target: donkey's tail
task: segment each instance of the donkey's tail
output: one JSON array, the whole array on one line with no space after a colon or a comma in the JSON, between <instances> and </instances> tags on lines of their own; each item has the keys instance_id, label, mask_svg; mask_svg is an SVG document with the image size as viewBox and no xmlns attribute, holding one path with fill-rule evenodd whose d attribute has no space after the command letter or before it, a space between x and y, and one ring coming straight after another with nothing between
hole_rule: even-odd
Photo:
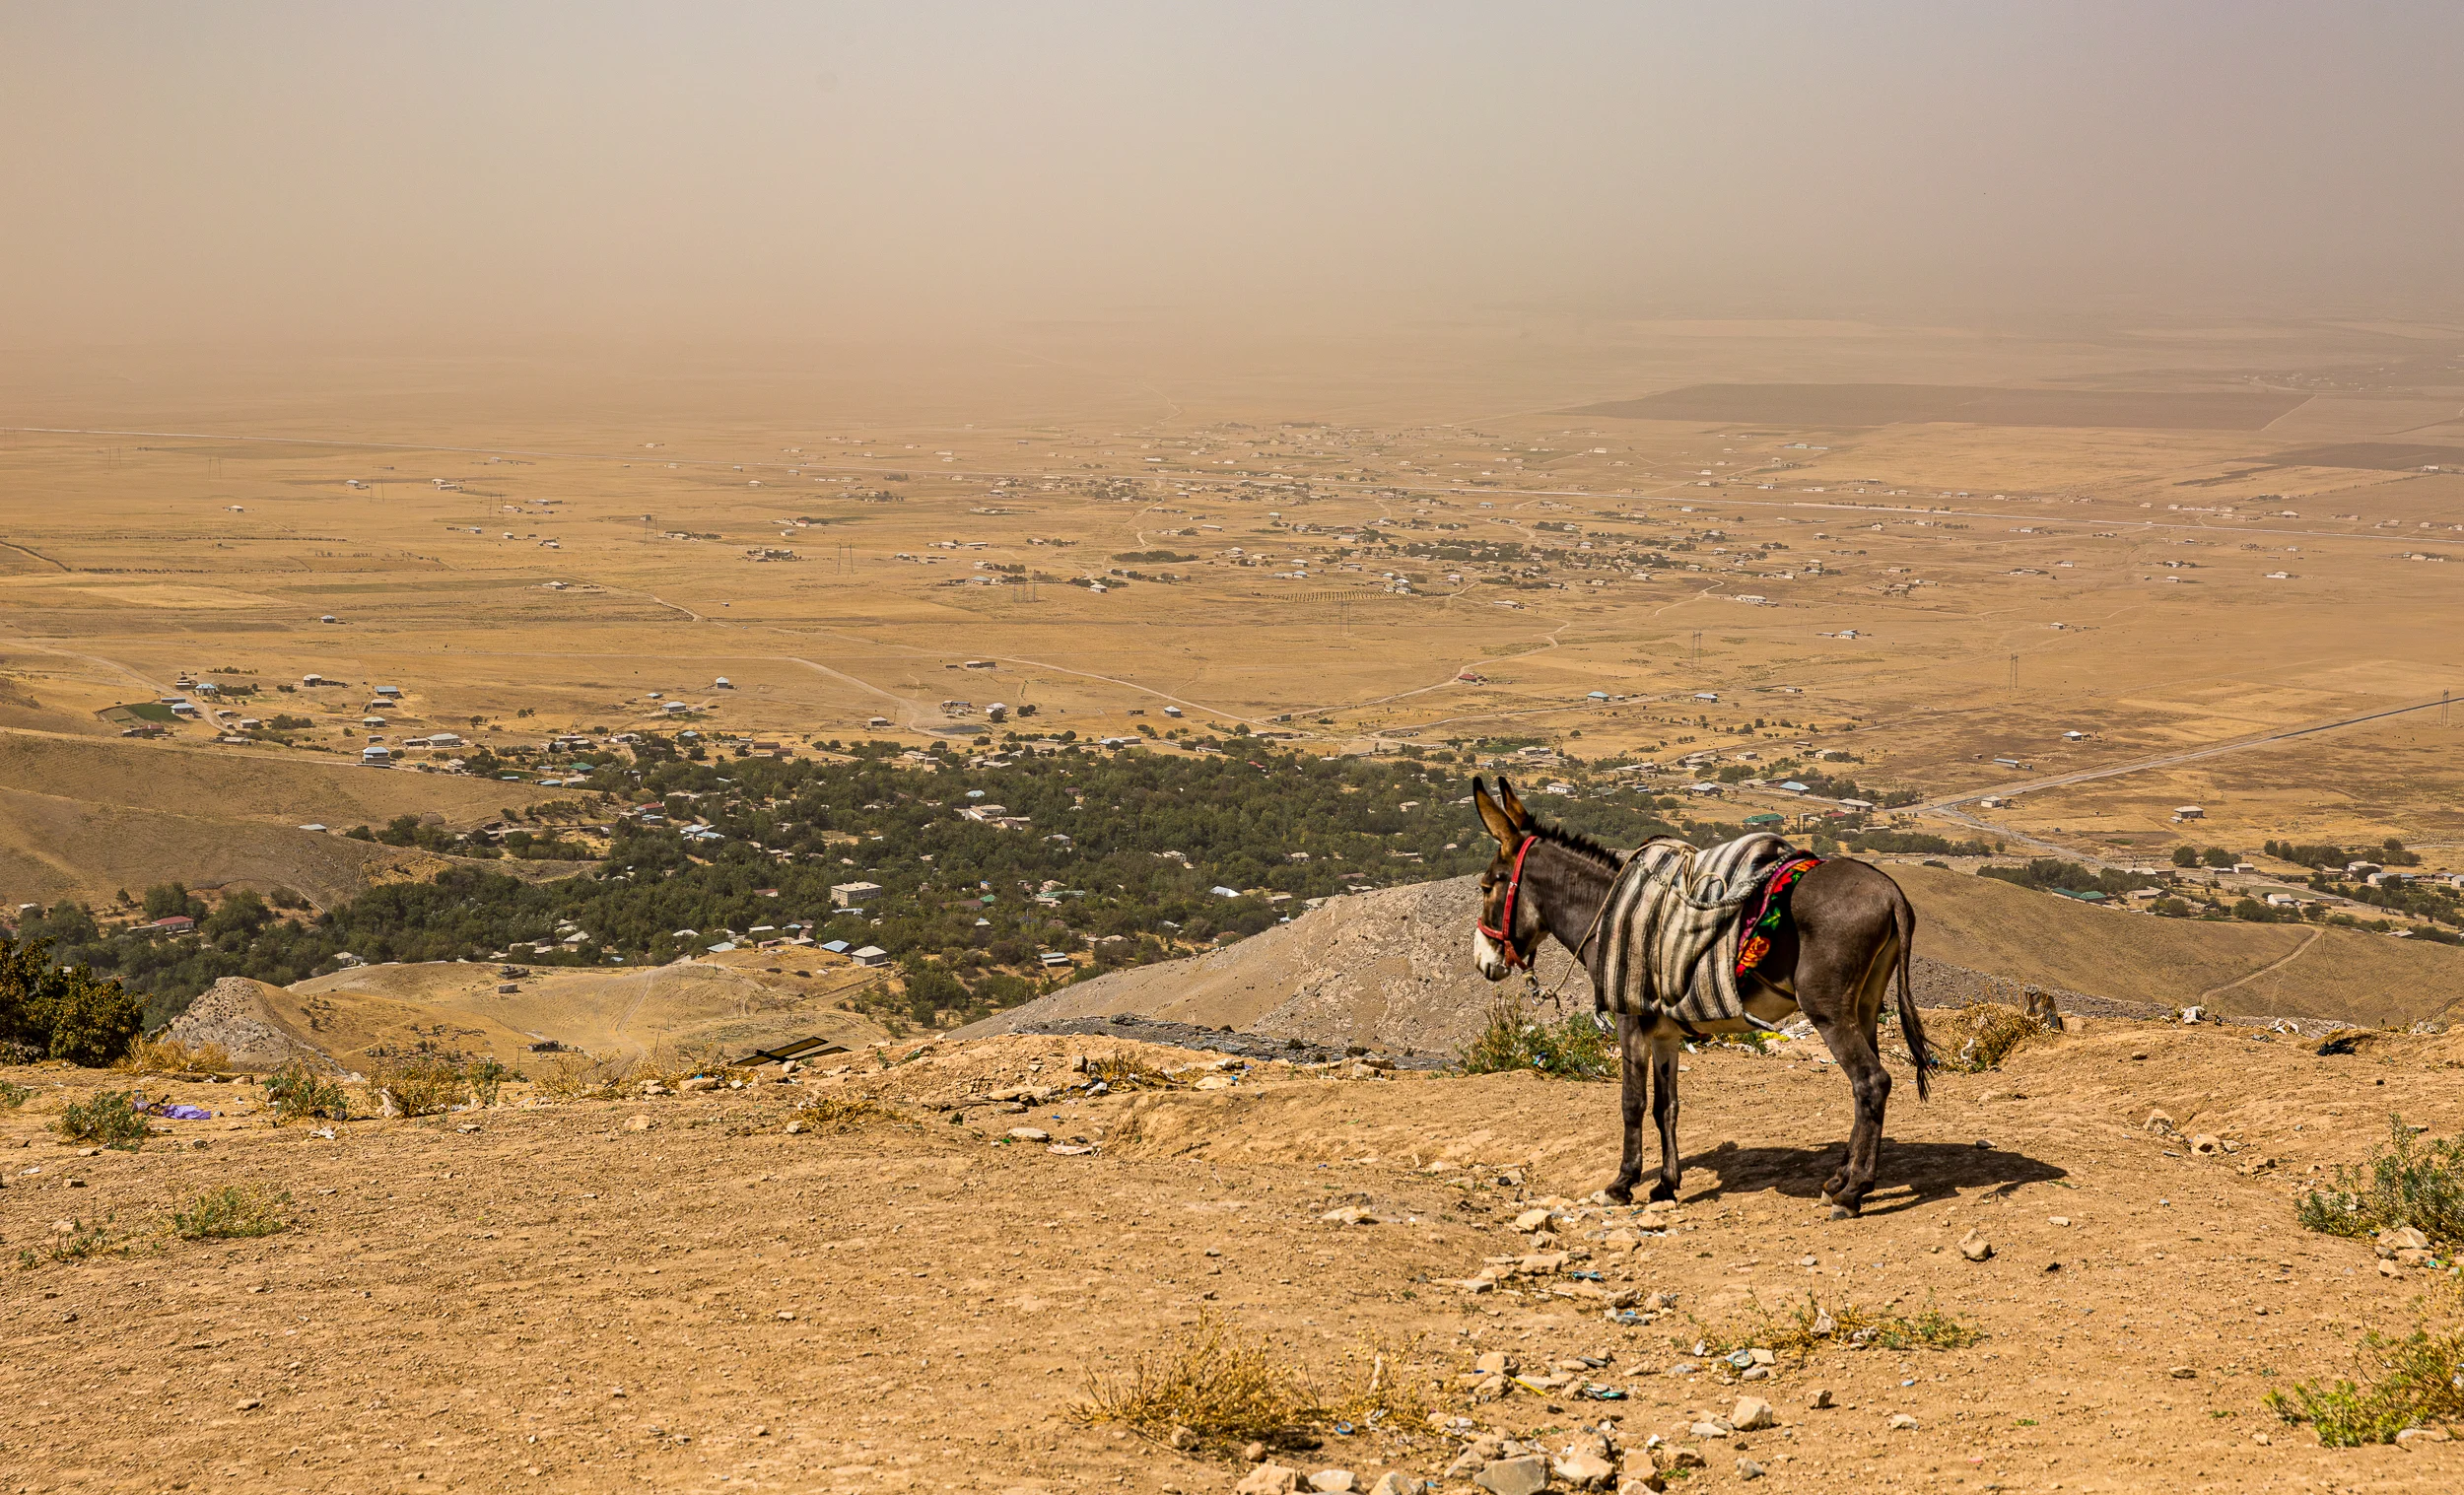
<instances>
[{"instance_id":1,"label":"donkey's tail","mask_svg":"<svg viewBox=\"0 0 2464 1495\"><path fill-rule=\"evenodd\" d=\"M1912 991L1911 969L1915 914L1902 892L1895 900L1894 915L1898 944L1897 1010L1900 1026L1915 1067L1920 1099L1930 1099L1929 1072L1933 1062Z\"/></svg>"}]
</instances>

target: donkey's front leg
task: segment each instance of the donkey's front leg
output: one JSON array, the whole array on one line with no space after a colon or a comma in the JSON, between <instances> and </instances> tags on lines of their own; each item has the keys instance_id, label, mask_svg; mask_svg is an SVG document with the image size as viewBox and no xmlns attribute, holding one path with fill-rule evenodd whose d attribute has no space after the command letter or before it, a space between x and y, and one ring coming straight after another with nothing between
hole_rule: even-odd
<instances>
[{"instance_id":1,"label":"donkey's front leg","mask_svg":"<svg viewBox=\"0 0 2464 1495\"><path fill-rule=\"evenodd\" d=\"M1652 1050L1653 1094L1652 1106L1662 1144L1660 1179L1648 1195L1653 1201L1675 1201L1683 1171L1677 1139L1678 1099L1677 1094L1677 1057L1681 1048L1676 1041L1654 1039Z\"/></svg>"},{"instance_id":2,"label":"donkey's front leg","mask_svg":"<svg viewBox=\"0 0 2464 1495\"><path fill-rule=\"evenodd\" d=\"M1650 1076L1648 1048L1634 1017L1620 1016L1617 1020L1620 1074L1621 1162L1616 1178L1604 1191L1610 1200L1620 1204L1630 1203L1632 1190L1643 1171L1642 1148L1643 1121L1648 1099Z\"/></svg>"}]
</instances>

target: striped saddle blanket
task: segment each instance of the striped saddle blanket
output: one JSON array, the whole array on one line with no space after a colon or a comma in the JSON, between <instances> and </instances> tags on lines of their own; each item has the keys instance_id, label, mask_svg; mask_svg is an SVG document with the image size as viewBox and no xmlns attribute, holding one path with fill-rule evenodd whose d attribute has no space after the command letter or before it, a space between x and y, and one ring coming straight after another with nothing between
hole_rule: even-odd
<instances>
[{"instance_id":1,"label":"striped saddle blanket","mask_svg":"<svg viewBox=\"0 0 2464 1495\"><path fill-rule=\"evenodd\" d=\"M1598 1010L1644 1018L1669 1016L1685 1025L1746 1018L1739 993L1739 977L1765 956L1785 917L1787 888L1819 860L1766 832L1698 849L1674 838L1654 839L1629 856L1610 889L1589 959Z\"/></svg>"}]
</instances>

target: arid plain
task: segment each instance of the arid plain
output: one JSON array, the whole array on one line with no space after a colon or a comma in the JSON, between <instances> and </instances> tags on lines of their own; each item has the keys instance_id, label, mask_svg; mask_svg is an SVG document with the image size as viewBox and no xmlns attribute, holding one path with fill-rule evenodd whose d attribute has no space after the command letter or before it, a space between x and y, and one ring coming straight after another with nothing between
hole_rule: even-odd
<instances>
[{"instance_id":1,"label":"arid plain","mask_svg":"<svg viewBox=\"0 0 2464 1495\"><path fill-rule=\"evenodd\" d=\"M0 708L18 761L10 781L17 896L104 893L129 877L57 834L63 805L275 827L416 805L458 822L495 811L500 796L436 776L350 777L367 687L400 687L392 730L470 729L478 742L652 721L670 701L711 709L716 730L797 738L964 731L942 703L1034 705L1040 731L1116 735L1174 707L1193 729L1243 724L1330 749L1490 736L1643 751L1762 718L1766 736L1845 747L1881 781L1959 817L2089 856L2160 854L2179 804L2203 806L2202 840L2404 840L2437 862L2458 853L2454 634L2464 527L2464 337L2447 327L2319 324L2018 333L1842 324L1656 323L1572 334L1543 325L1447 328L1368 346L1178 346L1077 328L965 356L852 351L673 379L658 404L614 375L442 362L420 381L341 367L306 395L244 366L113 375L16 370L0 465ZM215 669L340 680L303 740L330 751L216 745L205 723L131 748L160 771L98 770L103 713ZM2270 734L2392 711L2383 718L2269 745ZM251 779L282 789L279 804L216 787Z\"/></svg>"}]
</instances>

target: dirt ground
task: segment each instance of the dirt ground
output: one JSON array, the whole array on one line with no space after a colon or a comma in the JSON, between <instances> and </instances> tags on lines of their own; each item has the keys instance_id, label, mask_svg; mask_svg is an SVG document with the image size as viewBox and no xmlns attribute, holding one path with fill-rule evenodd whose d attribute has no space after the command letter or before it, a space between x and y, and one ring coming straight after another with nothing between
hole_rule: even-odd
<instances>
[{"instance_id":1,"label":"dirt ground","mask_svg":"<svg viewBox=\"0 0 2464 1495\"><path fill-rule=\"evenodd\" d=\"M2321 1166L2364 1158L2394 1112L2442 1135L2464 1126L2464 1045L2393 1036L2334 1058L2279 1038L2113 1021L2020 1049L1998 1073L1941 1075L1929 1106L1900 1070L1882 1184L1862 1219L1832 1224L1814 1191L1848 1118L1845 1085L1809 1044L1688 1057L1681 1208L1648 1220L1581 1207L1614 1164L1613 1091L1531 1076L1350 1078L1369 1069L1187 1070L1204 1088L999 1102L995 1091L1067 1084L1075 1054L1202 1067L1212 1056L1082 1037L1000 1037L928 1049L906 1063L678 1097L544 1104L511 1091L501 1108L426 1119L273 1127L233 1084L152 1082L218 1113L212 1121L161 1121L139 1152L86 1154L45 1130L59 1106L119 1077L51 1067L7 1071L35 1097L1 1114L0 1292L0 1486L12 1490L913 1489L1228 1491L1247 1465L1065 1420L1089 1374L1115 1374L1206 1315L1268 1337L1323 1388L1340 1386L1382 1345L1462 1430L1565 1443L1579 1425L1614 1424L1634 1447L1655 1433L1702 1454L1685 1489L1737 1486L1741 1457L1768 1470L1762 1489L2452 1489L2464 1482L2464 1444L2332 1451L2263 1409L2266 1390L2341 1368L2363 1327L2403 1330L2432 1272L2380 1266L2370 1246L2296 1229L2291 1203ZM1962 1350L1822 1349L1749 1384L1693 1344L1758 1301L1782 1307L1814 1293L1829 1306L1938 1308L1984 1334ZM289 1190L297 1227L259 1240L182 1242L153 1224L197 1189L253 1181ZM1336 1436L1274 1457L1299 1468L1439 1477L1462 1445L1424 1432ZM1487 1259L1532 1254L1516 1215L1555 1199L1565 1271L1466 1288ZM788 1135L789 1108L816 1095L885 1102L897 1115ZM1506 1351L1541 1389L1480 1401L1457 1380L1486 1351ZM1688 1430L1747 1392L1770 1399L1778 1428L1712 1439ZM64 1220L108 1221L127 1249L52 1260ZM2154 1109L2238 1149L2209 1157L2145 1124ZM1617 1326L1608 1294L1675 1295L1647 1325ZM1579 1355L1578 1378L1626 1394L1580 1402L1539 1377ZM1972 1228L1995 1247L1981 1263L1956 1249Z\"/></svg>"}]
</instances>

